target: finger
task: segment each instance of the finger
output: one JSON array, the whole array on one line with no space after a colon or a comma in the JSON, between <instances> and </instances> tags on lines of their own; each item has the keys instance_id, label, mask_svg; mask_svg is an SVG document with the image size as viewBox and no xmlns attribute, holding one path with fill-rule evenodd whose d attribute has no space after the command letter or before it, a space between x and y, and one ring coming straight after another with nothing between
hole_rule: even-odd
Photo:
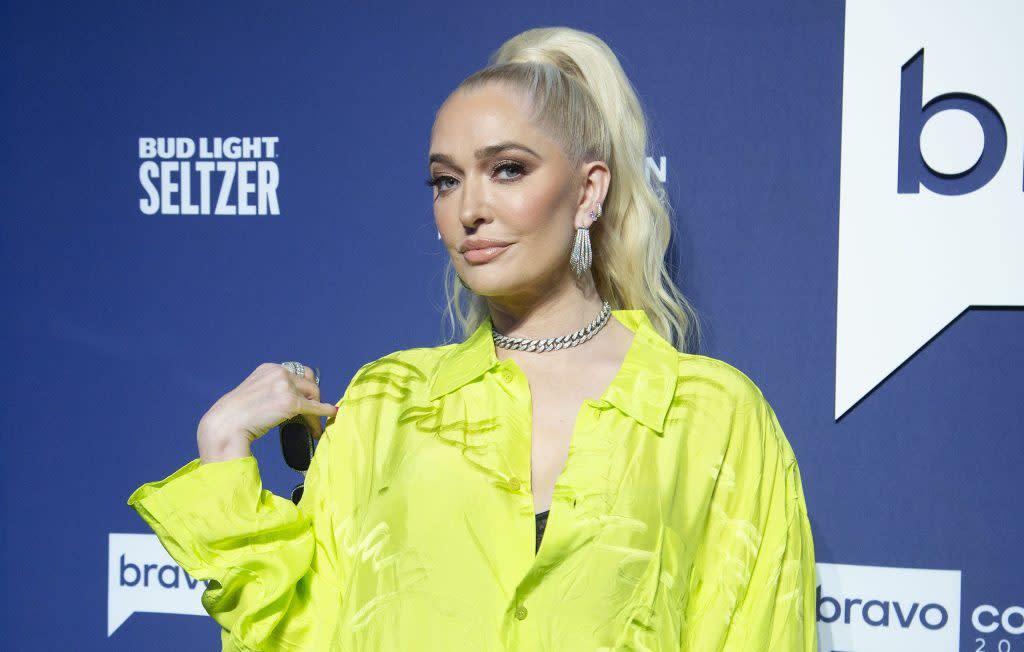
<instances>
[{"instance_id":1,"label":"finger","mask_svg":"<svg viewBox=\"0 0 1024 652\"><path fill-rule=\"evenodd\" d=\"M313 439L316 440L322 435L322 427L318 416L306 414L301 414L302 417L306 424Z\"/></svg>"},{"instance_id":2,"label":"finger","mask_svg":"<svg viewBox=\"0 0 1024 652\"><path fill-rule=\"evenodd\" d=\"M303 377L311 381L314 381L317 375L313 367L303 364Z\"/></svg>"},{"instance_id":3,"label":"finger","mask_svg":"<svg viewBox=\"0 0 1024 652\"><path fill-rule=\"evenodd\" d=\"M335 405L323 403L315 400L303 399L305 402L303 405L301 414L304 419L310 428L310 431L314 439L318 439L322 434L323 429L320 420L321 416L331 417L337 414L338 409Z\"/></svg>"},{"instance_id":4,"label":"finger","mask_svg":"<svg viewBox=\"0 0 1024 652\"><path fill-rule=\"evenodd\" d=\"M305 378L308 380L312 381L316 384L319 377L319 369L316 367L311 367L302 363L296 363L302 366L304 374L300 375L292 371L290 367L286 367L284 362L271 365L278 369L283 369L296 378Z\"/></svg>"},{"instance_id":5,"label":"finger","mask_svg":"<svg viewBox=\"0 0 1024 652\"><path fill-rule=\"evenodd\" d=\"M307 376L300 376L291 372L286 371L293 384L301 395L307 399L320 400L320 389L312 379L312 371L306 367L306 372Z\"/></svg>"}]
</instances>

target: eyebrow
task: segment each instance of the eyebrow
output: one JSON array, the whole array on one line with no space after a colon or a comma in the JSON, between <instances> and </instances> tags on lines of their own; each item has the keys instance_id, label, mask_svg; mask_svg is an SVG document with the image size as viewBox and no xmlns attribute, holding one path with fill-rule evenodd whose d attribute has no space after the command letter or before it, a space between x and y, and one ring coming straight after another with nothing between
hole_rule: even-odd
<instances>
[{"instance_id":1,"label":"eyebrow","mask_svg":"<svg viewBox=\"0 0 1024 652\"><path fill-rule=\"evenodd\" d=\"M481 148L475 151L475 158L478 160L486 159L506 150L515 149L522 150L530 154L539 159L543 158L533 150L522 144L510 141L505 141L499 143ZM462 171L450 156L439 153L430 154L428 163L432 163L436 162L448 165L460 171Z\"/></svg>"}]
</instances>

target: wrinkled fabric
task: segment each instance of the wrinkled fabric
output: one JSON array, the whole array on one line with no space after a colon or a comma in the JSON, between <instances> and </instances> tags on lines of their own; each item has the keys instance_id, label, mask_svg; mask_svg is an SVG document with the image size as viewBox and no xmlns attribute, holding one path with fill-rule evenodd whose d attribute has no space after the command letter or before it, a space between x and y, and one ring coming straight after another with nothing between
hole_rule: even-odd
<instances>
[{"instance_id":1,"label":"wrinkled fabric","mask_svg":"<svg viewBox=\"0 0 1024 652\"><path fill-rule=\"evenodd\" d=\"M734 367L713 358L679 352L655 331L642 310L615 310L612 315L635 334L620 371L601 397L584 401L574 426L567 461L556 485L540 550L535 549L535 511L531 488L531 395L526 375L513 359L496 359L489 317L464 343L396 351L359 368L320 439L299 505L263 489L254 456L202 465L195 459L163 480L142 485L128 499L177 562L195 578L211 580L201 599L207 612L221 624L223 650L466 651L572 651L811 652L816 650L814 550L797 461L772 409L754 383Z\"/></svg>"}]
</instances>

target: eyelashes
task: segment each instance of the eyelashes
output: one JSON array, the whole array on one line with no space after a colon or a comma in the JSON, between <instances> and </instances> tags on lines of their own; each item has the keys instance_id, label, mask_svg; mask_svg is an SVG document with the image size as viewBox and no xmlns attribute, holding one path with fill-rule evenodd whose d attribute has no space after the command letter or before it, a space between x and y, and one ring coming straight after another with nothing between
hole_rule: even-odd
<instances>
[{"instance_id":1,"label":"eyelashes","mask_svg":"<svg viewBox=\"0 0 1024 652\"><path fill-rule=\"evenodd\" d=\"M524 165L515 161L502 161L495 166L492 170L492 174L507 169L519 174L513 178L509 179L502 179L503 182L514 182L526 174L526 169ZM442 186L446 180L457 181L453 177L446 175L439 175L435 177L428 178L425 182L427 186L437 189L439 193L445 192L451 188Z\"/></svg>"}]
</instances>

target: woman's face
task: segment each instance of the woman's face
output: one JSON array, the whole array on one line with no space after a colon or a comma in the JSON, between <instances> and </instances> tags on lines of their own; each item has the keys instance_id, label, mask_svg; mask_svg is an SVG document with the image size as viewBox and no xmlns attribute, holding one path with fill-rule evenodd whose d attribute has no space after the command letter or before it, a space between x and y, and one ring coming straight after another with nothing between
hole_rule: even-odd
<instances>
[{"instance_id":1,"label":"woman's face","mask_svg":"<svg viewBox=\"0 0 1024 652\"><path fill-rule=\"evenodd\" d=\"M571 169L561 145L528 122L527 106L503 86L491 84L471 91L458 91L449 97L438 112L432 131L429 168L432 182L436 225L458 275L478 295L496 297L527 297L548 292L571 277L569 259L577 213L588 212L599 199L588 197L578 171ZM475 237L510 243L493 256L487 250L465 253L464 246Z\"/></svg>"}]
</instances>

